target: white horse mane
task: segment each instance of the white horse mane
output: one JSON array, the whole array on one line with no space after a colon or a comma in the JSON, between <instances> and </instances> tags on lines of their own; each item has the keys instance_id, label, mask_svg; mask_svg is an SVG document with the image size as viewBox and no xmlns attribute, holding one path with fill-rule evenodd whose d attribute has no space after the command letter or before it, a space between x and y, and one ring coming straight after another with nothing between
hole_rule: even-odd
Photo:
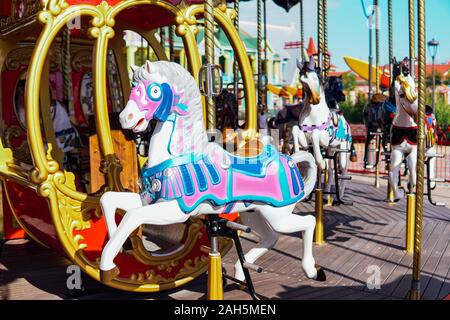
<instances>
[{"instance_id":1,"label":"white horse mane","mask_svg":"<svg viewBox=\"0 0 450 320\"><path fill-rule=\"evenodd\" d=\"M203 120L203 112L200 93L196 81L189 72L177 63L162 61L151 62L151 72L149 73L145 64L134 71L133 76L133 81L138 82L144 80L149 80L159 82L166 82L173 86L176 93L184 93L181 101L188 106L188 115L183 116L184 124L188 136L184 137L185 144L193 146L197 150L204 150L208 142Z\"/></svg>"}]
</instances>

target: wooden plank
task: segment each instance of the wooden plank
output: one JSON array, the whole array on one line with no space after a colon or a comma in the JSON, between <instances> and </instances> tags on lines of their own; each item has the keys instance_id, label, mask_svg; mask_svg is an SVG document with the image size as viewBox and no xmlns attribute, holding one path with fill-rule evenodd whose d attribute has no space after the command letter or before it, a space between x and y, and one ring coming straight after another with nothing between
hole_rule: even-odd
<instances>
[{"instance_id":1,"label":"wooden plank","mask_svg":"<svg viewBox=\"0 0 450 320\"><path fill-rule=\"evenodd\" d=\"M387 273L387 275L382 281L383 284L380 290L381 294L391 295L405 274L409 271L412 264L412 254L408 254L405 252L393 251L386 264L383 269L382 276ZM434 229L436 225L435 223L424 224L423 233L423 246L425 246L428 239L431 233Z\"/></svg>"},{"instance_id":2,"label":"wooden plank","mask_svg":"<svg viewBox=\"0 0 450 320\"><path fill-rule=\"evenodd\" d=\"M444 283L448 278L448 274L450 271L450 242L449 242L446 249L439 262L433 275L423 293L422 299L429 300L433 300L438 299L439 294Z\"/></svg>"},{"instance_id":3,"label":"wooden plank","mask_svg":"<svg viewBox=\"0 0 450 320\"><path fill-rule=\"evenodd\" d=\"M439 223L430 235L428 239L427 244L422 247L421 265L421 287L423 284L426 289L427 280L425 280L429 277L425 275L423 269L430 257L430 256L434 254L434 251L439 242L440 237L443 235L447 225L442 223ZM392 295L399 297L407 297L409 291L411 287L411 271L410 273L406 273L399 283L397 287L394 291ZM447 237L445 242L445 246L446 246L448 238L449 233L447 233Z\"/></svg>"}]
</instances>

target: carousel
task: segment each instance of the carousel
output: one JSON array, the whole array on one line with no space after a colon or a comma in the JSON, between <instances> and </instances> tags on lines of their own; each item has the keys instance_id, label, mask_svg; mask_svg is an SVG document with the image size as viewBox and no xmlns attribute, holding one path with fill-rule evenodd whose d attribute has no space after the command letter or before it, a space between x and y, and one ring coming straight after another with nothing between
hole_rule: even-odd
<instances>
[{"instance_id":1,"label":"carousel","mask_svg":"<svg viewBox=\"0 0 450 320\"><path fill-rule=\"evenodd\" d=\"M366 281L364 270L379 255L394 256L400 291L412 284L408 298L420 299L422 244L426 261L436 261L435 271L440 268L441 258L430 253L435 246L444 255L447 242L432 235L436 230L449 235L450 228L436 220L423 204L424 184L427 180L429 200L437 179L434 174L434 160L441 157L434 148L433 132L427 132L430 143L425 145L425 121L413 121L425 118L425 27L424 0L418 0L419 73L418 94L415 90L414 72L406 61L394 62L392 52L392 1L388 1L392 87L390 99L403 107L392 116L393 134L402 138L407 134L394 131L405 126L398 118L409 119L417 145L384 136L381 129L367 128L366 153L370 139L376 137L376 155L364 158L365 169L375 169L375 188L349 182L352 162L357 160L350 125L337 104L345 100L342 78L329 75L331 57L328 51L327 0L317 0L318 51L307 57L304 48L304 1L275 1L288 10L298 2L300 11L300 56L297 61L298 85L279 87L264 82L263 61L267 59L267 30L262 38L262 17L266 26L266 1L257 0L257 72L256 76L239 33L239 0L232 6L225 1L171 0L7 0L0 4L0 106L2 117L0 143L0 167L4 236L5 240L29 238L65 258L97 282L124 291L158 293L192 285L191 281L207 273L207 299L222 300L226 278L236 283L256 300L262 298L255 290L261 287L265 296L293 298L312 288L317 293L329 285L363 295L365 287L353 289L344 276L352 273L351 281ZM300 102L294 116L274 119L269 124L284 125L284 145L280 146L258 132L258 110L267 100L267 91L282 96L296 96ZM235 58L232 83L222 84L222 71L215 58L214 29L220 29L230 43ZM379 195L379 168L382 144L388 170L387 201L366 200L360 190ZM139 66L130 65L124 35L133 31L142 39ZM408 192L405 206L398 173L405 157L409 168ZM174 35L182 39L184 68L174 56ZM410 0L410 43L414 45L414 1ZM381 95L380 80L369 72L369 88L375 83L375 95ZM245 119L240 123L237 118L240 99L245 106ZM200 29L204 31L204 59L197 40ZM396 245L394 252L383 239L391 236ZM414 270L411 282L405 275L409 266ZM165 31L169 29L169 48L165 48ZM270 265L265 274L256 262ZM301 255L290 251L301 243ZM392 213L393 218L388 220L379 213ZM424 209L428 225L423 227ZM351 240L349 247L338 243ZM425 163L429 174L423 176ZM234 298L242 298L240 289ZM423 229L427 240L422 243ZM298 280L304 287L295 287Z\"/></svg>"}]
</instances>

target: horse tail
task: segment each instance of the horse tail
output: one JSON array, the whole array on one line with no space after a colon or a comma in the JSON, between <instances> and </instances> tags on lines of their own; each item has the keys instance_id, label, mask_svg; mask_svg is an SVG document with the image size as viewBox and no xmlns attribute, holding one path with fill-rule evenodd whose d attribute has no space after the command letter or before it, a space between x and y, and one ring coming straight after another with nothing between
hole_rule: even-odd
<instances>
[{"instance_id":1,"label":"horse tail","mask_svg":"<svg viewBox=\"0 0 450 320\"><path fill-rule=\"evenodd\" d=\"M308 197L314 189L316 184L317 174L317 166L314 158L311 153L304 151L298 151L291 155L291 157L298 166L300 173L304 182L304 196L300 201Z\"/></svg>"}]
</instances>

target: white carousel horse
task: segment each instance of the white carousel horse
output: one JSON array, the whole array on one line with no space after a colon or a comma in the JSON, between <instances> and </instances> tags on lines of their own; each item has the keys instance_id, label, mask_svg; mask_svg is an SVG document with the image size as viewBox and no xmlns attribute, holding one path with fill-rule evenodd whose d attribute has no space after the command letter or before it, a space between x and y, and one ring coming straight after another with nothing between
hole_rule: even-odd
<instances>
[{"instance_id":1,"label":"white carousel horse","mask_svg":"<svg viewBox=\"0 0 450 320\"><path fill-rule=\"evenodd\" d=\"M245 222L250 222L263 237L259 248L252 249L246 257L251 260L260 257L273 243L273 237L269 239L264 238L265 234L303 232L303 253L302 266L308 278L324 280L325 275L322 269L316 269L312 251L312 239L315 226L315 216L300 216L292 213L296 203L306 197L314 188L317 169L313 158L307 152L298 152L289 157L280 153L271 145L265 145L263 150L258 156L251 158L238 157L227 152L216 143L209 142L204 126L200 93L195 80L185 69L175 63L161 61L152 63L147 61L145 65L135 70L133 76L133 85L128 103L120 115L121 128L141 132L146 129L151 119L155 118L158 122L150 141L148 166L142 172L144 189L142 194L127 192L105 192L100 201L110 238L101 255L100 266L102 281L109 281L121 273L113 261L131 233L142 224L166 225L184 222L190 217L206 214L220 214L232 212L240 212ZM126 210L125 216L117 227L115 220L116 209Z\"/></svg>"},{"instance_id":2,"label":"white carousel horse","mask_svg":"<svg viewBox=\"0 0 450 320\"><path fill-rule=\"evenodd\" d=\"M325 93L321 86L321 82L318 76L318 69L315 68L314 58L310 57L309 63L302 63L297 60L297 65L300 71L300 80L304 89L305 95L305 104L303 108L300 112L299 121L299 126L293 126L294 151L298 152L301 148L307 150L312 144L315 161L320 170L324 170L328 167L329 176L332 177L333 170L330 161L327 166L321 152L321 147L324 148L329 155L333 155L336 150L351 150L352 146L352 139L350 127L347 121L342 115L331 112L326 102ZM339 156L339 167L334 170L340 170L343 176L347 176L348 152L340 152ZM346 179L340 185L340 195L344 195ZM330 191L332 179L328 179L326 190Z\"/></svg>"},{"instance_id":3,"label":"white carousel horse","mask_svg":"<svg viewBox=\"0 0 450 320\"><path fill-rule=\"evenodd\" d=\"M414 79L409 73L407 69L402 66L400 72L395 79L394 83L397 112L393 121L391 131L391 170L389 174L389 181L394 193L394 201L398 201L404 197L404 190L398 187L399 174L404 157L406 157L409 175L408 176L408 188L410 192L414 191L416 179L417 143L417 127L418 97L415 91L415 83ZM429 151L433 152L434 148Z\"/></svg>"}]
</instances>

